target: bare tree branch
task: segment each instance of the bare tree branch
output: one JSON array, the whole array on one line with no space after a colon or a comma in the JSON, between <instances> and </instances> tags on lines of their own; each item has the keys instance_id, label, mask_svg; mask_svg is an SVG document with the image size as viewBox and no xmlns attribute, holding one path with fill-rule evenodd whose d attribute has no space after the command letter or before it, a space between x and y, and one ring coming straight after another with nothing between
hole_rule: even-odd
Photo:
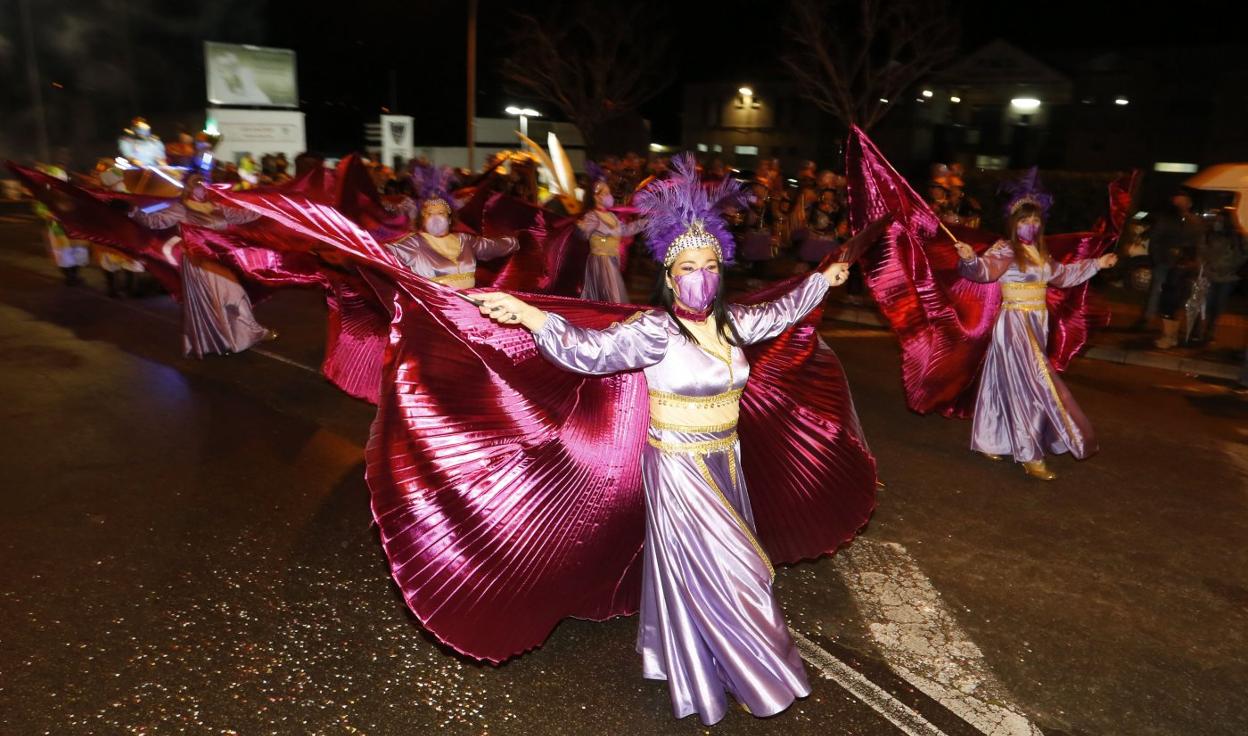
<instances>
[{"instance_id":1,"label":"bare tree branch","mask_svg":"<svg viewBox=\"0 0 1248 736\"><path fill-rule=\"evenodd\" d=\"M797 82L805 98L847 125L856 125L868 130L878 123L908 89L953 56L957 43L957 25L952 18L947 0L790 0L791 19L784 30L791 49L781 59Z\"/></svg>"},{"instance_id":2,"label":"bare tree branch","mask_svg":"<svg viewBox=\"0 0 1248 736\"><path fill-rule=\"evenodd\" d=\"M673 65L669 63L670 35L654 2L597 4L586 0L575 0L567 5L557 5L540 19L530 15L516 15L515 52L503 63L502 74L511 93L535 97L552 103L578 127L590 147L603 124L640 106L673 81Z\"/></svg>"}]
</instances>

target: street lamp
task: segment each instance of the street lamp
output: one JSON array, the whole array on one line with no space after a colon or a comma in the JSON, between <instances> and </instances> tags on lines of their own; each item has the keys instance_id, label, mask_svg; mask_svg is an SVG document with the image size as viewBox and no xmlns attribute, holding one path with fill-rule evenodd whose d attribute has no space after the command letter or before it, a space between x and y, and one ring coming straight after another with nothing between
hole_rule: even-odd
<instances>
[{"instance_id":1,"label":"street lamp","mask_svg":"<svg viewBox=\"0 0 1248 736\"><path fill-rule=\"evenodd\" d=\"M507 114L519 117L520 130L521 134L527 136L527 122L529 117L540 117L542 113L530 108L521 108L514 106L509 106L504 110Z\"/></svg>"}]
</instances>

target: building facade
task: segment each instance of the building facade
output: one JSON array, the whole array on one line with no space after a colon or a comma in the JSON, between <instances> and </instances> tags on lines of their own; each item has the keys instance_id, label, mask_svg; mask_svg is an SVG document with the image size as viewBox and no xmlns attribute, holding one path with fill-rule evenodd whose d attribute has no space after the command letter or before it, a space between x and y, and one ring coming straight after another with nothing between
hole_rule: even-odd
<instances>
[{"instance_id":1,"label":"building facade","mask_svg":"<svg viewBox=\"0 0 1248 736\"><path fill-rule=\"evenodd\" d=\"M742 170L753 170L763 158L779 158L784 170L794 170L805 160L814 160L823 165L834 165L843 150L843 129L830 117L802 98L795 83L779 81L752 81L688 83L684 88L681 147L709 158L719 158L726 164Z\"/></svg>"}]
</instances>

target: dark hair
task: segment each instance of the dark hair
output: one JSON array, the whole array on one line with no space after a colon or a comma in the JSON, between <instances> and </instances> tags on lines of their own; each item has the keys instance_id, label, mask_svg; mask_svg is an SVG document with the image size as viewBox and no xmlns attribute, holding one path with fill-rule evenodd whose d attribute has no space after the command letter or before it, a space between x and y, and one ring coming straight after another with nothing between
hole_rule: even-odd
<instances>
[{"instance_id":1,"label":"dark hair","mask_svg":"<svg viewBox=\"0 0 1248 736\"><path fill-rule=\"evenodd\" d=\"M1043 230L1044 214L1041 207L1031 202L1024 202L1015 209L1010 215L1007 222L1007 236L1014 252L1015 262L1020 271L1025 270L1028 265L1038 266L1042 265L1050 260L1050 255L1046 245ZM1035 216L1041 220L1041 228L1037 236L1035 245L1039 253L1041 263L1032 263L1025 255L1017 236L1017 228L1020 221L1031 216Z\"/></svg>"},{"instance_id":2,"label":"dark hair","mask_svg":"<svg viewBox=\"0 0 1248 736\"><path fill-rule=\"evenodd\" d=\"M597 205L595 191L598 184L601 183L607 186L608 192L612 192L609 182L605 179L590 179L587 187L583 188L582 206L584 212L589 212L595 209Z\"/></svg>"},{"instance_id":3,"label":"dark hair","mask_svg":"<svg viewBox=\"0 0 1248 736\"><path fill-rule=\"evenodd\" d=\"M720 261L721 276L711 310L716 322L720 336L730 345L740 347L744 344L728 312L724 298L725 280L722 275L724 264ZM691 342L697 343L696 338L677 317L675 310L675 292L665 283L671 269L662 267L656 270L657 278L651 304L662 307L677 326L684 337Z\"/></svg>"}]
</instances>

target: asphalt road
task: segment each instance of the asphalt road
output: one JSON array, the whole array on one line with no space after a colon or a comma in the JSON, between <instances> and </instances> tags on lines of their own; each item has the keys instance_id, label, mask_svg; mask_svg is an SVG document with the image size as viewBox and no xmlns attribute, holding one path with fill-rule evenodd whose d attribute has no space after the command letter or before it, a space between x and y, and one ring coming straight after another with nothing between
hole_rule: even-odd
<instances>
[{"instance_id":1,"label":"asphalt road","mask_svg":"<svg viewBox=\"0 0 1248 736\"><path fill-rule=\"evenodd\" d=\"M0 734L305 734L902 734L1244 734L1248 722L1248 402L1224 385L1160 371L1081 360L1066 379L1099 433L1102 452L1089 461L1055 460L1056 483L1033 482L1011 464L982 460L966 450L970 424L907 413L900 392L896 345L887 332L828 323L828 338L847 367L861 417L886 484L877 514L859 541L837 557L779 570L778 593L807 660L815 693L782 715L764 721L737 710L712 729L672 718L665 685L641 680L632 619L563 623L543 648L501 667L479 666L439 647L410 617L390 580L368 509L361 459L373 408L339 393L316 373L324 330L324 305L316 292L284 293L256 308L259 319L282 335L259 351L198 361L180 356L179 308L165 297L111 301L96 270L83 288L65 288L41 247L36 225L6 209L0 219L0 710Z\"/></svg>"}]
</instances>

